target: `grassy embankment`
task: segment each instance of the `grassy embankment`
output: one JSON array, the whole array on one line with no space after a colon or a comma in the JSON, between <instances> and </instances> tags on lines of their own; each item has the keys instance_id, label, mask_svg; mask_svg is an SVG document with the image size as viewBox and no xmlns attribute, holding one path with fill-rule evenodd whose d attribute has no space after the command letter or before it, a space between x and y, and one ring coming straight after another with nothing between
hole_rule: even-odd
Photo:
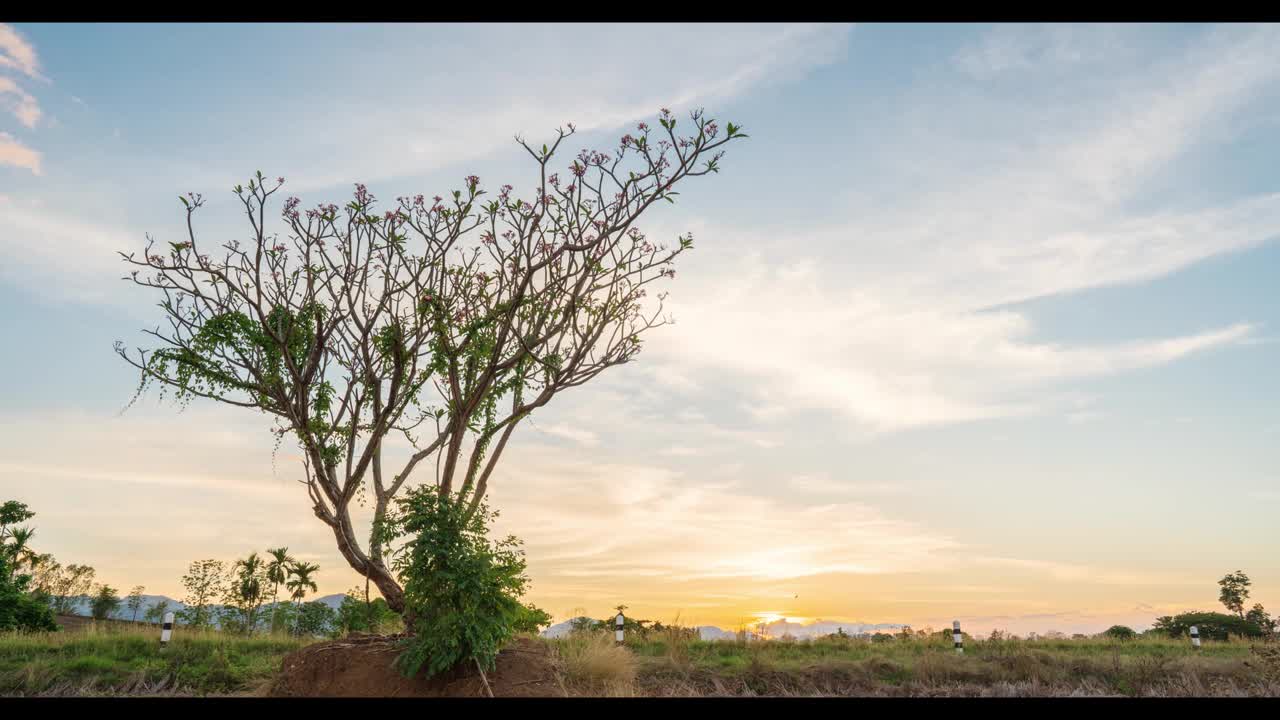
<instances>
[{"instance_id":1,"label":"grassy embankment","mask_svg":"<svg viewBox=\"0 0 1280 720\"><path fill-rule=\"evenodd\" d=\"M963 655L956 655L949 639L914 639L877 643L851 638L793 642L773 641L747 643L691 640L673 633L614 648L611 633L572 636L554 641L566 684L574 694L640 696L931 696L1014 696L1053 695L1181 696L1280 695L1280 646L1238 639L1226 642L1206 641L1198 652L1187 641L1146 637L1125 641L1100 639L967 641Z\"/></svg>"},{"instance_id":2,"label":"grassy embankment","mask_svg":"<svg viewBox=\"0 0 1280 720\"><path fill-rule=\"evenodd\" d=\"M1280 646L1244 640L1208 642L1197 652L1186 641L1145 637L1127 641L1097 639L968 641L963 656L956 656L948 640L917 638L880 643L850 638L792 642L704 642L671 631L615 648L610 631L545 641L554 649L565 686L575 695L646 696L931 696L986 696L1081 695L1182 696L1280 695ZM58 633L0 635L0 695L168 695L257 694L280 669L282 657L311 641L288 637L247 637L181 629L165 651L159 649L157 628L111 622Z\"/></svg>"},{"instance_id":3,"label":"grassy embankment","mask_svg":"<svg viewBox=\"0 0 1280 720\"><path fill-rule=\"evenodd\" d=\"M0 695L192 695L253 693L279 671L284 656L310 641L286 636L258 636L250 638L211 631L176 630L168 648L159 648L159 628L143 623L91 623L53 633L0 633Z\"/></svg>"}]
</instances>

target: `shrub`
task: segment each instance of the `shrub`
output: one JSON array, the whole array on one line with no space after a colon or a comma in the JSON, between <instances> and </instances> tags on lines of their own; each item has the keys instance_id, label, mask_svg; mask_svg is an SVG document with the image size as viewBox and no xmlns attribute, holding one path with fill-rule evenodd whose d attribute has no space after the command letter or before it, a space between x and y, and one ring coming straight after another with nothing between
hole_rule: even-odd
<instances>
[{"instance_id":1,"label":"shrub","mask_svg":"<svg viewBox=\"0 0 1280 720\"><path fill-rule=\"evenodd\" d=\"M1137 632L1131 628L1121 625L1115 625L1103 632L1102 636L1117 640L1129 640L1137 637Z\"/></svg>"},{"instance_id":2,"label":"shrub","mask_svg":"<svg viewBox=\"0 0 1280 720\"><path fill-rule=\"evenodd\" d=\"M1192 611L1174 616L1157 617L1152 629L1170 637L1180 637L1189 635L1190 626L1197 626L1201 638L1226 641L1230 635L1248 637L1260 637L1264 635L1263 629L1256 623L1236 616L1213 612Z\"/></svg>"},{"instance_id":3,"label":"shrub","mask_svg":"<svg viewBox=\"0 0 1280 720\"><path fill-rule=\"evenodd\" d=\"M553 618L547 613L531 603L523 606L522 611L516 621L514 628L516 633L528 633L537 634L544 628L551 624Z\"/></svg>"},{"instance_id":4,"label":"shrub","mask_svg":"<svg viewBox=\"0 0 1280 720\"><path fill-rule=\"evenodd\" d=\"M398 502L397 514L385 525L384 540L407 536L411 537L396 554L395 566L405 589L405 619L411 633L404 652L397 659L397 668L410 677L424 670L428 677L470 660L484 669L493 669L499 651L529 617L529 610L519 600L529 582L524 572L526 566L519 540L512 535L493 544L486 535L489 522L495 515L481 502L472 514L452 497L439 495L434 486L419 486Z\"/></svg>"}]
</instances>

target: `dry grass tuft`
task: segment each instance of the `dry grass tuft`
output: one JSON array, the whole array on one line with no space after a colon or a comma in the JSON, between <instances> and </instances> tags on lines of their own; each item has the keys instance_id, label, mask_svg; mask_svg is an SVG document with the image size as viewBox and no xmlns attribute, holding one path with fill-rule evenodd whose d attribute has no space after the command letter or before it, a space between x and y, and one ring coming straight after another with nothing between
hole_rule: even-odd
<instances>
[{"instance_id":1,"label":"dry grass tuft","mask_svg":"<svg viewBox=\"0 0 1280 720\"><path fill-rule=\"evenodd\" d=\"M573 694L616 696L634 696L638 664L635 656L627 647L616 645L611 633L605 631L572 633L555 644L557 665L563 676L566 688Z\"/></svg>"}]
</instances>

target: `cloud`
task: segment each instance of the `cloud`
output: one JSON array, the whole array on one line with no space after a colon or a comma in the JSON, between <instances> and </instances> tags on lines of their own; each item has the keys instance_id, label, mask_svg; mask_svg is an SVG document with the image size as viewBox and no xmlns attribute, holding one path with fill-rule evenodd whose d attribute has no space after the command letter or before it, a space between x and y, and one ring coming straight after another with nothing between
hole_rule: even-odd
<instances>
[{"instance_id":1,"label":"cloud","mask_svg":"<svg viewBox=\"0 0 1280 720\"><path fill-rule=\"evenodd\" d=\"M1194 585L1197 581L1184 576L1160 573L1099 568L1090 566L1033 559L990 556L979 556L971 560L976 565L997 567L1012 570L1025 570L1047 575L1053 579L1061 582L1132 586L1149 585Z\"/></svg>"},{"instance_id":2,"label":"cloud","mask_svg":"<svg viewBox=\"0 0 1280 720\"><path fill-rule=\"evenodd\" d=\"M442 73L431 77L430 95L450 97L450 103L408 103L376 110L353 96L349 109L329 95L306 100L324 105L324 112L308 113L316 121L294 130L292 147L304 150L291 156L268 157L267 163L288 164L291 192L307 192L339 186L358 180L371 183L391 180L483 158L500 149L513 148L512 135L519 134L535 145L554 137L555 129L573 122L579 134L574 140L599 132L615 132L666 107L679 114L703 105L720 106L750 91L793 79L838 59L846 45L850 26L823 24L793 25L741 25L718 26L713 33L699 25L668 25L656 33L644 27L578 25L570 35L574 56L594 58L588 66L561 67L548 79L548 64L525 59L561 57L566 47L566 35L558 29L500 25L458 31L473 58L466 73ZM451 64L446 45L415 59L415 65ZM639 66L620 47L645 46L647 61ZM478 75L489 79L484 93L475 93L472 79ZM361 142L334 144L335 135L360 138ZM423 82L416 72L403 82ZM279 119L295 129L292 116ZM520 47L517 58L509 50Z\"/></svg>"},{"instance_id":3,"label":"cloud","mask_svg":"<svg viewBox=\"0 0 1280 720\"><path fill-rule=\"evenodd\" d=\"M0 165L8 165L29 170L35 175L41 175L41 153L26 146L8 133L0 132Z\"/></svg>"},{"instance_id":4,"label":"cloud","mask_svg":"<svg viewBox=\"0 0 1280 720\"><path fill-rule=\"evenodd\" d=\"M35 98L22 89L12 79L0 76L0 103L24 125L28 128L34 128L41 116L41 111Z\"/></svg>"},{"instance_id":5,"label":"cloud","mask_svg":"<svg viewBox=\"0 0 1280 720\"><path fill-rule=\"evenodd\" d=\"M561 424L544 426L533 425L534 429L541 432L552 435L565 438L581 445L591 447L599 444L599 438L597 434L591 431L576 428Z\"/></svg>"},{"instance_id":6,"label":"cloud","mask_svg":"<svg viewBox=\"0 0 1280 720\"><path fill-rule=\"evenodd\" d=\"M686 259L667 305L679 322L656 333L647 345L658 364L681 366L696 382L714 376L752 389L743 400L751 407L836 412L871 432L1044 413L1072 406L1061 387L1068 382L1154 367L1195 354L1250 342L1258 324L1239 316L1171 336L1069 345L1040 337L1033 319L1035 300L1111 286L1138 284L1168 275L1210 257L1257 246L1280 236L1280 193L1170 206L1141 202L1147 182L1222 128L1259 93L1280 79L1280 28L1210 32L1182 55L1120 69L1081 88L1070 105L1028 103L1011 89L953 97L931 84L893 108L901 131L879 136L862 160L877 172L858 175L845 210L850 220L813 227L749 228L694 219L678 227L657 223L647 229L655 237L693 229L700 250ZM1112 45L1101 42L1096 53L1113 53ZM943 112L954 122L935 122Z\"/></svg>"},{"instance_id":7,"label":"cloud","mask_svg":"<svg viewBox=\"0 0 1280 720\"><path fill-rule=\"evenodd\" d=\"M504 526L524 539L530 554L539 558L539 573L548 578L564 576L603 588L633 575L644 574L676 583L740 580L777 581L832 573L883 574L939 567L948 562L946 552L961 547L955 540L935 531L889 517L873 507L856 502L780 507L777 499L732 484L702 481L668 469L640 464L601 463L529 447L514 448L492 484L492 501L504 508ZM556 492L544 492L554 481Z\"/></svg>"},{"instance_id":8,"label":"cloud","mask_svg":"<svg viewBox=\"0 0 1280 720\"><path fill-rule=\"evenodd\" d=\"M786 484L792 489L802 493L814 495L841 495L845 496L867 494L893 494L905 492L905 488L891 483L875 482L839 481L824 475L813 476L803 475L789 478Z\"/></svg>"},{"instance_id":9,"label":"cloud","mask_svg":"<svg viewBox=\"0 0 1280 720\"><path fill-rule=\"evenodd\" d=\"M32 78L43 79L39 72L39 64L34 46L21 35L13 26L6 24L0 24L0 68L14 69Z\"/></svg>"},{"instance_id":10,"label":"cloud","mask_svg":"<svg viewBox=\"0 0 1280 720\"><path fill-rule=\"evenodd\" d=\"M136 303L141 294L128 292L122 278L127 269L117 252L141 251L145 233L133 233L111 225L107 218L95 222L83 221L73 216L48 211L34 204L14 201L0 206L0 248L9 260L0 270L5 279L35 292L64 300L90 302ZM5 134L0 133L0 158L3 158Z\"/></svg>"}]
</instances>

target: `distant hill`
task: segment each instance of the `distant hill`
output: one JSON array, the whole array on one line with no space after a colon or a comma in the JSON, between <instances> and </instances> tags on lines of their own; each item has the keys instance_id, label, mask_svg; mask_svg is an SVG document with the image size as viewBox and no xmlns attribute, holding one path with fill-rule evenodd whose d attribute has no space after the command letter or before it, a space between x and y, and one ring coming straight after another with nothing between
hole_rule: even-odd
<instances>
[{"instance_id":1,"label":"distant hill","mask_svg":"<svg viewBox=\"0 0 1280 720\"><path fill-rule=\"evenodd\" d=\"M138 611L137 618L141 622L148 610L163 601L168 601L168 610L177 613L186 608L185 604L168 596L158 595L143 595L143 604ZM92 615L91 608L92 598L88 596L79 596L70 608L70 614L88 617ZM343 601L345 594L332 594L313 599L328 606L336 611ZM133 619L133 614L126 604L126 601L123 597L120 606L108 617L112 619L129 620ZM214 611L215 620L213 624L217 625L216 615L225 606L218 604L208 606ZM262 606L264 611L269 612L273 604L268 602ZM281 605L289 604L291 601L279 601ZM313 600L304 600L305 603Z\"/></svg>"},{"instance_id":2,"label":"distant hill","mask_svg":"<svg viewBox=\"0 0 1280 720\"><path fill-rule=\"evenodd\" d=\"M892 631L901 629L904 625L891 623L871 624L863 622L828 621L820 619L808 624L791 623L781 620L765 625L769 637L777 638L789 634L799 639L819 637L835 633L841 628L848 635L866 635L881 631ZM727 630L714 626L697 626L700 639L705 640L731 639L737 636L736 630ZM551 638L562 637L570 633L573 618L553 625L542 631L541 636Z\"/></svg>"}]
</instances>

